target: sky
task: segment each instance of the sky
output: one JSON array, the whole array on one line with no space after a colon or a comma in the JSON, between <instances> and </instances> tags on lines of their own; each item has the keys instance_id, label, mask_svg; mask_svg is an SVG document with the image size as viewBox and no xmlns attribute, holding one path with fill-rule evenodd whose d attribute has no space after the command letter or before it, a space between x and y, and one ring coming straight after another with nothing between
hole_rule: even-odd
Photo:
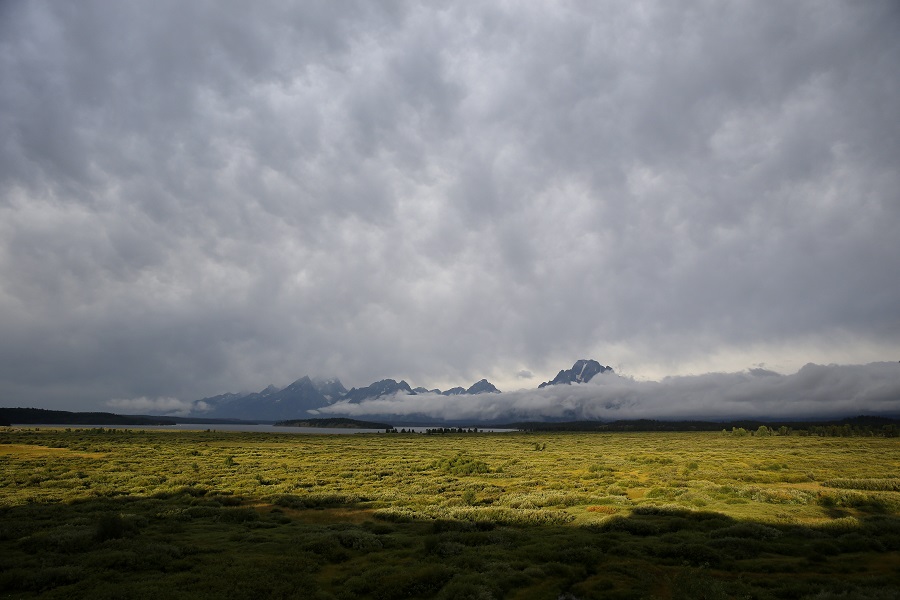
<instances>
[{"instance_id":1,"label":"sky","mask_svg":"<svg viewBox=\"0 0 900 600\"><path fill-rule=\"evenodd\" d=\"M784 396L784 386L753 384L769 371L797 398L816 386L803 376L804 365L847 376L841 402L860 397L900 411L900 326L900 4L892 1L576 2L483 3L367 2L66 2L9 0L0 11L0 405L82 410L162 409L221 393L285 385L302 376L339 377L348 388L388 377L441 390L486 378L506 392L533 388L583 357L609 365L647 402L662 392L722 384L705 399L707 410L728 412L735 401L760 412ZM584 414L598 414L597 401L574 399ZM859 369L870 370L881 391L870 393Z\"/></svg>"}]
</instances>

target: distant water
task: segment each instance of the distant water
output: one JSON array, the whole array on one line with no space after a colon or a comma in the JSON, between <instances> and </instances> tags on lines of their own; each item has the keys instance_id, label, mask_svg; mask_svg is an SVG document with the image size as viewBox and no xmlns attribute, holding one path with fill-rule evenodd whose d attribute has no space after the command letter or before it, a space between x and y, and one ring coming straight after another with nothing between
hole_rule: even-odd
<instances>
[{"instance_id":1,"label":"distant water","mask_svg":"<svg viewBox=\"0 0 900 600\"><path fill-rule=\"evenodd\" d=\"M227 431L244 432L301 434L326 434L339 435L369 433L385 433L385 429L328 428L278 426L266 424L181 424L156 426L148 425L100 425L78 424L65 425L61 424L41 424L13 425L18 427L29 428L60 428L83 429L101 428L112 429L153 430L216 431L223 432ZM444 427L440 425L429 426L397 428L418 433L423 433L428 429ZM479 432L493 432L500 433L517 431L512 429L479 428Z\"/></svg>"}]
</instances>

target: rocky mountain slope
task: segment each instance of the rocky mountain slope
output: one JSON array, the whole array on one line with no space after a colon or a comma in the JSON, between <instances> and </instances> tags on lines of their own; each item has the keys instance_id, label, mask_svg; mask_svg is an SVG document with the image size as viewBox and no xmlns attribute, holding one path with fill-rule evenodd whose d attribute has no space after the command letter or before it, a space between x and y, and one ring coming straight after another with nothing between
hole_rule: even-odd
<instances>
[{"instance_id":1,"label":"rocky mountain slope","mask_svg":"<svg viewBox=\"0 0 900 600\"><path fill-rule=\"evenodd\" d=\"M552 381L542 383L537 387L542 388L551 385L582 383L589 382L594 376L601 373L614 371L611 367L602 365L597 361L590 359L581 359L576 362L571 369L565 370L560 370L556 377Z\"/></svg>"}]
</instances>

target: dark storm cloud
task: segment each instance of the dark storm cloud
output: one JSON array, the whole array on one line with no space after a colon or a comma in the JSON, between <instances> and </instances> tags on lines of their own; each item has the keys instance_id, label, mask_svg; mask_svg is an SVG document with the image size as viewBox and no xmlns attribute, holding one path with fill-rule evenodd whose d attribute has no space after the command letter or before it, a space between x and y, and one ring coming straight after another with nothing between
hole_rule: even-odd
<instances>
[{"instance_id":1,"label":"dark storm cloud","mask_svg":"<svg viewBox=\"0 0 900 600\"><path fill-rule=\"evenodd\" d=\"M542 3L520 7L402 3L281 3L248 9L239 3L7 2L0 9L0 392L3 403L85 407L136 399L167 406L216 393L286 383L304 374L339 375L351 386L390 376L448 388L487 376L503 390L522 385L526 364L536 383L589 355L637 376L739 369L762 361L778 372L794 371L807 361L863 363L900 353L900 262L896 240L900 238L899 14L895 3Z\"/></svg>"}]
</instances>

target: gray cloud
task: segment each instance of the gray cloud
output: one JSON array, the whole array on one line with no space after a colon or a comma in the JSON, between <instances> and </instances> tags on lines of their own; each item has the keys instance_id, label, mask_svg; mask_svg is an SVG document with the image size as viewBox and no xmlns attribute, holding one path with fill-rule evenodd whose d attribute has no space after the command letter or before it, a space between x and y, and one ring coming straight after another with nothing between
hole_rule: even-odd
<instances>
[{"instance_id":1,"label":"gray cloud","mask_svg":"<svg viewBox=\"0 0 900 600\"><path fill-rule=\"evenodd\" d=\"M538 4L513 10L498 5L437 7L414 3L293 4L247 8L239 4L161 2L7 3L0 8L0 352L0 399L7 404L97 408L114 398L192 398L289 382L303 374L339 375L350 386L396 376L446 388L486 376L503 389L515 387L523 363L543 381L578 357L591 356L637 378L739 369L763 361L782 373L809 362L867 363L900 355L900 259L895 247L900 235L900 84L897 4L877 2L732 3Z\"/></svg>"}]
</instances>

